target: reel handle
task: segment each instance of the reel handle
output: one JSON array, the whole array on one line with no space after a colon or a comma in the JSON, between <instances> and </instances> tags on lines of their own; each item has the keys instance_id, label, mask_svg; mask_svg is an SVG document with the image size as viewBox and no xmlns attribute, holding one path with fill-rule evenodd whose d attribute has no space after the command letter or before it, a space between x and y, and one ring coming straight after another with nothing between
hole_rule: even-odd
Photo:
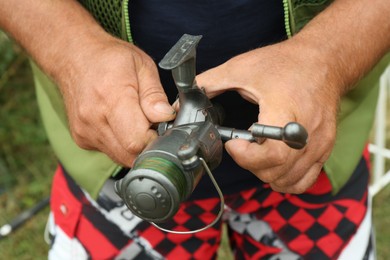
<instances>
[{"instance_id":1,"label":"reel handle","mask_svg":"<svg viewBox=\"0 0 390 260\"><path fill-rule=\"evenodd\" d=\"M259 142L261 143L265 140L261 140L267 138L276 140L280 140L287 144L290 147L294 149L301 149L305 146L307 142L308 134L306 130L303 126L298 123L294 122L290 122L283 127L272 126L254 123L252 126L250 131L218 126L217 125L217 129L220 134L223 141L227 141L233 139L238 139L236 138L247 140L251 142Z\"/></svg>"}]
</instances>

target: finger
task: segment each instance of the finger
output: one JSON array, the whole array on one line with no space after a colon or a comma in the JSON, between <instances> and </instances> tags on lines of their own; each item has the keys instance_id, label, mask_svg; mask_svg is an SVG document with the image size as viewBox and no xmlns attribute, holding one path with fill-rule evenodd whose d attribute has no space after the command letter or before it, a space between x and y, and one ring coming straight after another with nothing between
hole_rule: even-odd
<instances>
[{"instance_id":1,"label":"finger","mask_svg":"<svg viewBox=\"0 0 390 260\"><path fill-rule=\"evenodd\" d=\"M83 149L88 150L99 150L98 148L98 144L97 137L98 135L95 127L92 125L88 123L77 123L73 121L75 120L69 120L69 125L70 131L72 138L77 145L78 146Z\"/></svg>"},{"instance_id":2,"label":"finger","mask_svg":"<svg viewBox=\"0 0 390 260\"><path fill-rule=\"evenodd\" d=\"M301 178L298 179L295 183L288 186L279 186L275 183L270 183L271 188L276 191L279 192L295 194L299 194L303 193L308 189L315 183L318 178L318 177L321 172L323 165L321 162L316 162L304 173L303 173Z\"/></svg>"},{"instance_id":3,"label":"finger","mask_svg":"<svg viewBox=\"0 0 390 260\"><path fill-rule=\"evenodd\" d=\"M156 132L150 129L151 124L145 116L143 111L139 105L139 100L138 95L133 88L127 88L122 92L121 96L116 98L115 105L110 109L110 113L107 117L107 121L112 131L119 143L123 146L125 150L132 154L137 154L141 152L149 142L157 136Z\"/></svg>"},{"instance_id":4,"label":"finger","mask_svg":"<svg viewBox=\"0 0 390 260\"><path fill-rule=\"evenodd\" d=\"M119 143L112 131L105 118L106 117L100 118L95 118L94 123L85 122L77 124L77 127L72 127L72 137L80 148L87 150L96 150L101 152L105 154L109 157L116 162L127 166L131 165L135 158L134 154L132 154L125 150L123 146Z\"/></svg>"},{"instance_id":5,"label":"finger","mask_svg":"<svg viewBox=\"0 0 390 260\"><path fill-rule=\"evenodd\" d=\"M273 182L283 174L286 163L291 155L291 149L284 144L273 140L266 140L263 144L251 143L243 140L235 139L227 142L225 146L227 151L237 163L237 164L250 171L263 181L266 182Z\"/></svg>"},{"instance_id":6,"label":"finger","mask_svg":"<svg viewBox=\"0 0 390 260\"><path fill-rule=\"evenodd\" d=\"M161 85L157 70L153 62L152 64L146 66L140 71L138 79L139 97L141 106L144 113L150 122L156 123L157 122L169 121L175 118L175 111L169 103L166 95Z\"/></svg>"},{"instance_id":7,"label":"finger","mask_svg":"<svg viewBox=\"0 0 390 260\"><path fill-rule=\"evenodd\" d=\"M305 148L299 152L294 154L290 159L290 161L288 169L288 173L280 177L273 182L276 186L283 187L287 187L295 185L296 183L300 181L305 173L308 172L312 165L317 164L323 165L326 160L323 156L323 150L321 146L314 147L310 145Z\"/></svg>"},{"instance_id":8,"label":"finger","mask_svg":"<svg viewBox=\"0 0 390 260\"><path fill-rule=\"evenodd\" d=\"M221 65L214 68L208 70L196 76L196 81L198 86L205 89L206 93L209 98L212 98L224 92L225 89L231 88L233 83L232 80L229 80L229 75L227 71L227 68L223 65Z\"/></svg>"},{"instance_id":9,"label":"finger","mask_svg":"<svg viewBox=\"0 0 390 260\"><path fill-rule=\"evenodd\" d=\"M111 128L107 127L101 135L103 138L98 140L99 142L98 147L97 147L99 151L101 151L111 158L111 159L117 163L127 167L132 167L132 165L138 154L139 153L133 153L126 150L124 146L120 143L114 134Z\"/></svg>"},{"instance_id":10,"label":"finger","mask_svg":"<svg viewBox=\"0 0 390 260\"><path fill-rule=\"evenodd\" d=\"M180 104L179 99L176 99L174 103L172 105L173 109L177 112L175 113L178 113L180 109Z\"/></svg>"}]
</instances>

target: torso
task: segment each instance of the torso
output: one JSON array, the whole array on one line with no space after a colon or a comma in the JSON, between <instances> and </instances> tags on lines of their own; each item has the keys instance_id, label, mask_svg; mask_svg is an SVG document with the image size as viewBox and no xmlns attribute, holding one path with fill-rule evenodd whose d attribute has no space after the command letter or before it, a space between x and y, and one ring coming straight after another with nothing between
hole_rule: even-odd
<instances>
[{"instance_id":1,"label":"torso","mask_svg":"<svg viewBox=\"0 0 390 260\"><path fill-rule=\"evenodd\" d=\"M223 0L218 1L202 0L198 1L188 0L165 1L153 0L134 0L129 2L129 9L131 30L134 42L158 63L168 51L184 33L195 35L203 35L197 50L197 73L201 72L221 64L238 54L286 39L283 16L283 1L265 0ZM246 129L253 123L257 121L258 113L258 106L245 101L236 92L228 92L212 100L223 106L226 113L224 125L241 129ZM251 188L255 185L260 185L259 180L252 174L241 168L224 152L222 164L213 172L224 194L230 194L235 192L239 189ZM177 90L171 78L171 72L159 70L161 81L171 102L175 101L177 94ZM203 178L194 192L193 197L200 198L215 196L210 180Z\"/></svg>"}]
</instances>

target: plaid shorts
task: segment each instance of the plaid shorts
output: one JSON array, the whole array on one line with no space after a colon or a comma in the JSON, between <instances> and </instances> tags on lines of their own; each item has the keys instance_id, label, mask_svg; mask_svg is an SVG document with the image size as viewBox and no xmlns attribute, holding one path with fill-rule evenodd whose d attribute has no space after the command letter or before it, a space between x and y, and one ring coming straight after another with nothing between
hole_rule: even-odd
<instances>
[{"instance_id":1,"label":"plaid shorts","mask_svg":"<svg viewBox=\"0 0 390 260\"><path fill-rule=\"evenodd\" d=\"M322 172L314 186L303 194L297 195L277 193L266 184L260 183L259 187L246 190L225 197L226 205L222 219L212 227L199 233L184 235L166 233L133 215L121 200L112 200L105 196L101 196L95 201L75 183L62 167L58 167L54 177L51 198L51 211L48 223L48 230L51 243L49 259L206 259L215 259L220 245L223 225L226 227L231 250L236 259L369 259L373 257L373 244L371 240L371 219L370 200L368 196L369 171L367 155L363 157L346 185L335 196L331 191L331 186L326 174ZM178 230L182 229L191 230L199 228L213 221L219 210L219 198L215 198L185 201L167 228Z\"/></svg>"}]
</instances>

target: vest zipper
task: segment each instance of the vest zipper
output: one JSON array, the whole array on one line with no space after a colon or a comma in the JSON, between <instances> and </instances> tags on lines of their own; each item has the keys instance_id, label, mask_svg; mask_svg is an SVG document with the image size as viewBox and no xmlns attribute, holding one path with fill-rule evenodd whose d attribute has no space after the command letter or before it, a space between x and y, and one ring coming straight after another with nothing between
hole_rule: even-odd
<instances>
[{"instance_id":1,"label":"vest zipper","mask_svg":"<svg viewBox=\"0 0 390 260\"><path fill-rule=\"evenodd\" d=\"M130 25L129 16L128 6L129 0L123 0L122 5L122 30L121 35L123 40L125 40L129 42L133 42L133 40L131 34L131 29Z\"/></svg>"},{"instance_id":2,"label":"vest zipper","mask_svg":"<svg viewBox=\"0 0 390 260\"><path fill-rule=\"evenodd\" d=\"M290 22L290 18L292 19L291 11L290 11L292 8L291 0L283 0L284 15L285 29L288 37L289 39L292 35L292 29L293 29Z\"/></svg>"}]
</instances>

